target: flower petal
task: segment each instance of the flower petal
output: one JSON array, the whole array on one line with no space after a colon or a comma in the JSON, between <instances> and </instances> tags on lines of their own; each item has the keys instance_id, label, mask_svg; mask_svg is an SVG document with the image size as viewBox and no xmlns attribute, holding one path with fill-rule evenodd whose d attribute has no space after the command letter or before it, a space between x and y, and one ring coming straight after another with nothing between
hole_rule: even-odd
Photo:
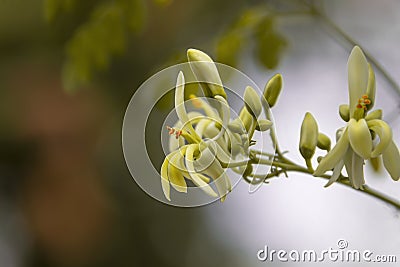
<instances>
[{"instance_id":1,"label":"flower petal","mask_svg":"<svg viewBox=\"0 0 400 267\"><path fill-rule=\"evenodd\" d=\"M383 153L383 162L386 169L392 178L392 179L396 181L399 180L400 176L400 155L399 150L397 146L394 141L392 141L387 148Z\"/></svg>"},{"instance_id":2,"label":"flower petal","mask_svg":"<svg viewBox=\"0 0 400 267\"><path fill-rule=\"evenodd\" d=\"M348 177L351 181L352 179L352 183L355 189L363 189L363 185L365 184L363 166L364 168L364 159L356 154L357 153L353 153L352 158L352 175Z\"/></svg>"},{"instance_id":3,"label":"flower petal","mask_svg":"<svg viewBox=\"0 0 400 267\"><path fill-rule=\"evenodd\" d=\"M195 169L194 164L194 154L198 149L198 145L194 144L188 146L185 156L185 163L190 176L195 184L197 186L202 189L202 190L208 194L213 197L217 197L217 195L210 185L205 182Z\"/></svg>"},{"instance_id":4,"label":"flower petal","mask_svg":"<svg viewBox=\"0 0 400 267\"><path fill-rule=\"evenodd\" d=\"M170 201L171 201L170 196L170 185L168 175L168 169L169 161L167 157L166 157L161 167L161 174L160 172L161 178L161 184L163 192L166 198Z\"/></svg>"},{"instance_id":5,"label":"flower petal","mask_svg":"<svg viewBox=\"0 0 400 267\"><path fill-rule=\"evenodd\" d=\"M214 137L213 140L217 140L223 136L228 126L230 118L230 109L229 105L226 100L226 99L221 96L218 95L214 97L219 101L220 107L220 113L222 120L222 126L220 131L217 136Z\"/></svg>"},{"instance_id":6,"label":"flower petal","mask_svg":"<svg viewBox=\"0 0 400 267\"><path fill-rule=\"evenodd\" d=\"M324 187L328 187L329 186L335 182L337 181L340 176L342 170L344 166L344 161L342 160L334 167L332 176L331 177L328 182Z\"/></svg>"},{"instance_id":7,"label":"flower petal","mask_svg":"<svg viewBox=\"0 0 400 267\"><path fill-rule=\"evenodd\" d=\"M371 157L372 145L372 139L367 123L365 119L361 119L357 121L354 119L350 119L348 126L348 131L349 139L352 149L360 156L365 159L369 159Z\"/></svg>"},{"instance_id":8,"label":"flower petal","mask_svg":"<svg viewBox=\"0 0 400 267\"><path fill-rule=\"evenodd\" d=\"M384 112L380 109L376 109L378 110L375 110L371 112L366 115L365 120L369 121L370 120L378 119L382 119L383 113Z\"/></svg>"},{"instance_id":9,"label":"flower petal","mask_svg":"<svg viewBox=\"0 0 400 267\"><path fill-rule=\"evenodd\" d=\"M353 177L353 169L352 171L353 163L352 165L353 158L353 154L355 154L355 153L350 146L344 156L344 161L347 174L347 175L352 186L354 187L354 184L352 179L349 178L352 177Z\"/></svg>"},{"instance_id":10,"label":"flower petal","mask_svg":"<svg viewBox=\"0 0 400 267\"><path fill-rule=\"evenodd\" d=\"M178 167L178 163L180 158L182 158L182 156L180 153L176 153L171 159L169 164L168 167L168 175L170 183L178 192L187 192L187 185L183 175L181 171Z\"/></svg>"},{"instance_id":11,"label":"flower petal","mask_svg":"<svg viewBox=\"0 0 400 267\"><path fill-rule=\"evenodd\" d=\"M348 132L347 128L346 128L338 141L331 151L324 157L322 159L318 166L313 175L315 176L319 176L325 173L326 171L331 170L337 165L345 154L349 146Z\"/></svg>"},{"instance_id":12,"label":"flower petal","mask_svg":"<svg viewBox=\"0 0 400 267\"><path fill-rule=\"evenodd\" d=\"M367 123L370 130L371 130L376 133L379 137L380 141L376 146L372 152L370 157L374 158L380 155L388 146L392 141L392 131L389 125L385 122L381 120L375 119L376 120L371 120Z\"/></svg>"},{"instance_id":13,"label":"flower petal","mask_svg":"<svg viewBox=\"0 0 400 267\"><path fill-rule=\"evenodd\" d=\"M366 93L368 97L371 102L367 107L368 110L372 109L373 105L374 107L375 99L376 87L375 74L371 65L372 64L368 64L369 74L367 89Z\"/></svg>"},{"instance_id":14,"label":"flower petal","mask_svg":"<svg viewBox=\"0 0 400 267\"><path fill-rule=\"evenodd\" d=\"M206 166L204 170L201 171L212 178L215 183L218 193L221 198L221 201L224 201L227 193L230 191L230 182L226 181L229 179L224 170L220 164L216 159L213 152L207 146L207 148L203 150L199 160L198 161L199 164L202 164ZM203 163L201 158L205 158L205 162ZM210 164L209 159L213 159ZM218 145L214 143L214 145L218 146Z\"/></svg>"},{"instance_id":15,"label":"flower petal","mask_svg":"<svg viewBox=\"0 0 400 267\"><path fill-rule=\"evenodd\" d=\"M349 97L350 103L349 102L350 113L351 118L358 103L358 101L366 92L368 84L369 73L369 69L367 60L360 47L355 46L351 52L348 62L348 81Z\"/></svg>"},{"instance_id":16,"label":"flower petal","mask_svg":"<svg viewBox=\"0 0 400 267\"><path fill-rule=\"evenodd\" d=\"M192 124L187 113L184 102L184 92L185 80L182 71L180 71L178 75L176 86L175 97L175 106L176 112L180 121L181 121L185 130L194 137L194 139L199 141L200 139L197 135L193 128Z\"/></svg>"}]
</instances>

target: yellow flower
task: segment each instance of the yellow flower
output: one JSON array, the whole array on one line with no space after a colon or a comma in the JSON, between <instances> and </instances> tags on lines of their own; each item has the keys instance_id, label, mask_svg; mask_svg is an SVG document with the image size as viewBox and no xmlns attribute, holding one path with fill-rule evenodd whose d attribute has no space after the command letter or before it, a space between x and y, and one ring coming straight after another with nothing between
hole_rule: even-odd
<instances>
[{"instance_id":1,"label":"yellow flower","mask_svg":"<svg viewBox=\"0 0 400 267\"><path fill-rule=\"evenodd\" d=\"M161 184L165 197L170 200L170 186L179 192L187 193L187 180L191 181L211 197L218 197L223 201L231 190L231 182L226 173L226 168L236 168L247 165L249 158L249 130L254 129L258 126L260 131L270 129L272 123L265 119L257 119L261 111L262 107L260 98L252 88L248 87L244 97L247 106L242 109L248 113L241 118L230 121L230 109L225 92L221 91L222 86L217 70L210 66L208 61L206 65L196 65L192 70L203 76L203 82L209 75L213 81L219 82L208 88L210 95L215 103L215 108L208 103L211 99L199 98L194 95L190 95L190 100L195 108L199 109L203 113L195 111L187 112L185 105L184 93L185 89L185 79L182 71L178 74L175 93L175 109L179 119L173 127L167 127L170 135L169 145L170 153L166 157L161 167ZM206 59L205 54L199 51L189 50L190 60ZM251 126L246 129L243 121L249 122ZM210 182L214 182L217 194ZM251 110L254 115L250 114L247 109Z\"/></svg>"},{"instance_id":2,"label":"yellow flower","mask_svg":"<svg viewBox=\"0 0 400 267\"><path fill-rule=\"evenodd\" d=\"M340 176L342 168L345 167L350 181L354 188L358 189L362 189L365 183L363 169L364 161L383 155L384 163L386 169L394 180L398 180L400 176L400 168L398 162L400 162L400 156L398 148L392 139L392 131L390 127L386 122L382 120L382 110L375 110L368 114L372 107L375 101L375 76L371 66L360 48L356 45L349 56L348 67L349 105L341 105L339 109L341 117L348 122L346 126L338 131L337 142L333 149L322 159L314 173L315 176L319 176L328 171L333 170L333 174L326 186L330 185L337 180ZM375 136L379 136L379 143L375 144L374 140Z\"/></svg>"}]
</instances>

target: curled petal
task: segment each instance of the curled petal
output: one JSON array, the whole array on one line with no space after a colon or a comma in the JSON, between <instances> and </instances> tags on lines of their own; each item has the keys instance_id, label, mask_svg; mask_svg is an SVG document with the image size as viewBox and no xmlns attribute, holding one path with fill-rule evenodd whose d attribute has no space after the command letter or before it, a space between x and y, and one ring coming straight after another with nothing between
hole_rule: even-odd
<instances>
[{"instance_id":1,"label":"curled petal","mask_svg":"<svg viewBox=\"0 0 400 267\"><path fill-rule=\"evenodd\" d=\"M369 74L369 69L367 60L365 56L360 47L355 46L351 52L348 62L348 80L349 98L350 102L349 104L350 112L350 116L353 116L354 110L355 110L359 100L366 92L368 84Z\"/></svg>"},{"instance_id":2,"label":"curled petal","mask_svg":"<svg viewBox=\"0 0 400 267\"><path fill-rule=\"evenodd\" d=\"M202 190L208 194L213 197L217 197L217 195L210 185L205 182L203 178L199 175L195 169L194 164L194 153L199 150L198 149L198 145L195 144L188 146L186 153L185 162L189 174L196 186L200 187Z\"/></svg>"},{"instance_id":3,"label":"curled petal","mask_svg":"<svg viewBox=\"0 0 400 267\"><path fill-rule=\"evenodd\" d=\"M161 183L163 192L166 198L170 201L171 201L170 196L170 185L168 175L168 168L169 162L168 157L166 157L161 167Z\"/></svg>"},{"instance_id":4,"label":"curled petal","mask_svg":"<svg viewBox=\"0 0 400 267\"><path fill-rule=\"evenodd\" d=\"M381 109L376 109L378 110L375 110L367 114L367 117L366 115L365 120L370 121L368 120L373 120L377 119L381 120L383 115L383 113Z\"/></svg>"},{"instance_id":5,"label":"curled petal","mask_svg":"<svg viewBox=\"0 0 400 267\"><path fill-rule=\"evenodd\" d=\"M319 176L325 173L326 171L331 170L340 162L345 154L349 146L349 141L347 132L348 132L347 128L346 128L338 141L331 151L323 158L322 159L314 173L314 176Z\"/></svg>"},{"instance_id":6,"label":"curled petal","mask_svg":"<svg viewBox=\"0 0 400 267\"><path fill-rule=\"evenodd\" d=\"M396 181L399 180L400 176L400 155L399 150L397 146L394 141L392 141L387 148L383 153L383 162L386 169L392 178L392 179Z\"/></svg>"},{"instance_id":7,"label":"curled petal","mask_svg":"<svg viewBox=\"0 0 400 267\"><path fill-rule=\"evenodd\" d=\"M183 157L180 153L176 153L173 157L172 155L170 162L168 166L168 175L170 183L178 192L187 192L187 187L186 182L184 178L182 171L178 168L179 164L179 160Z\"/></svg>"},{"instance_id":8,"label":"curled petal","mask_svg":"<svg viewBox=\"0 0 400 267\"><path fill-rule=\"evenodd\" d=\"M221 198L221 201L224 201L227 193L230 191L230 183L229 179L224 170L220 164L215 158L215 156L209 148L207 147L206 149L202 151L202 155L198 161L199 164L203 165L202 167L206 166L204 170L202 170L202 172L210 177L214 180L218 193ZM201 162L202 158L206 158L204 162ZM216 146L218 145L214 143ZM212 159L211 161L210 163L210 159Z\"/></svg>"},{"instance_id":9,"label":"curled petal","mask_svg":"<svg viewBox=\"0 0 400 267\"><path fill-rule=\"evenodd\" d=\"M380 141L376 146L372 152L370 157L374 158L380 155L388 146L392 141L392 131L389 125L385 122L381 120L375 119L377 120L371 120L367 122L369 129L376 133L379 137Z\"/></svg>"},{"instance_id":10,"label":"curled petal","mask_svg":"<svg viewBox=\"0 0 400 267\"><path fill-rule=\"evenodd\" d=\"M367 159L371 157L372 145L372 139L367 123L365 119L361 119L357 121L354 119L350 119L348 126L348 131L349 139L351 146L356 153L363 158Z\"/></svg>"}]
</instances>

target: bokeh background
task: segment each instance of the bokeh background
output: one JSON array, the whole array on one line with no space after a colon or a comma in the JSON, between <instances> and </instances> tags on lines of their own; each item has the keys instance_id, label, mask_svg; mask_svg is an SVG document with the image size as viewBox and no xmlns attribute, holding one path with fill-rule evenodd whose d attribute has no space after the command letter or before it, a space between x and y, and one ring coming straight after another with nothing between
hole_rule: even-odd
<instances>
[{"instance_id":1,"label":"bokeh background","mask_svg":"<svg viewBox=\"0 0 400 267\"><path fill-rule=\"evenodd\" d=\"M205 51L221 62L235 66L247 74L261 87L276 72L283 73L285 84L278 106L273 110L280 142L291 158L302 162L297 151L300 125L305 112L310 111L315 115L321 130L333 138L336 129L343 124L337 114L338 105L347 102L346 62L352 46L337 34L313 9L324 14L375 58L399 84L400 3L396 0L274 1L94 0L83 1L67 0L0 0L0 266L10 267L29 266L91 267L112 266L232 266L292 265L288 263L265 263L257 261L256 252L266 245L273 249L310 249L321 250L336 246L337 239L347 239L350 248L400 256L400 224L399 211L377 200L340 185L323 188L325 181L293 173L289 178L277 178L254 194L249 194L247 184L239 184L224 203L217 202L201 208L176 208L157 202L140 190L131 177L124 162L121 144L122 121L127 104L138 86L157 71L168 65L184 61L186 49L192 47ZM377 107L383 108L387 119L393 127L395 140L400 144L399 93L378 73L378 92ZM392 181L384 171L376 173L367 165L367 184L400 199L400 185ZM167 100L157 106L166 113L172 102Z\"/></svg>"}]
</instances>

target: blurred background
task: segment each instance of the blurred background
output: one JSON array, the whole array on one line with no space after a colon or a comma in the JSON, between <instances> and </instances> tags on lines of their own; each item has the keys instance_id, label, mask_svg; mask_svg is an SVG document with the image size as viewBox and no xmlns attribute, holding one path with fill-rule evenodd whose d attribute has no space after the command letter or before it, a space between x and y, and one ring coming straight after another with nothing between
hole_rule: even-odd
<instances>
[{"instance_id":1,"label":"blurred background","mask_svg":"<svg viewBox=\"0 0 400 267\"><path fill-rule=\"evenodd\" d=\"M262 88L267 80L278 71L283 74L285 86L277 107L273 111L279 138L284 150L290 151L289 157L300 162L298 147L300 125L305 112L310 110L318 120L321 131L333 138L336 130L343 125L338 115L338 105L347 102L347 58L353 45L338 32L338 27L380 63L399 85L400 55L397 48L400 41L400 2L393 0L376 1L368 0L308 1L295 0L273 1L91 0L86 1L68 0L0 0L0 267L39 266L71 267L132 266L233 266L290 265L290 263L264 263L257 260L256 253L266 245L273 249L310 249L321 250L335 247L338 239L347 239L350 248L400 256L400 224L399 211L377 200L340 185L323 188L325 181L293 173L288 179L277 178L254 194L248 194L246 183L239 184L223 204L218 202L199 208L176 208L157 202L140 190L130 175L122 155L121 134L123 116L130 99L141 83L165 66L185 61L185 49L192 47L205 51L219 62L235 66L248 75ZM377 108L384 108L384 115L393 127L395 140L400 143L399 94L378 71ZM384 171L375 172L367 165L367 184L400 199L400 184L395 184ZM173 95L156 105L162 111L169 112Z\"/></svg>"}]
</instances>

